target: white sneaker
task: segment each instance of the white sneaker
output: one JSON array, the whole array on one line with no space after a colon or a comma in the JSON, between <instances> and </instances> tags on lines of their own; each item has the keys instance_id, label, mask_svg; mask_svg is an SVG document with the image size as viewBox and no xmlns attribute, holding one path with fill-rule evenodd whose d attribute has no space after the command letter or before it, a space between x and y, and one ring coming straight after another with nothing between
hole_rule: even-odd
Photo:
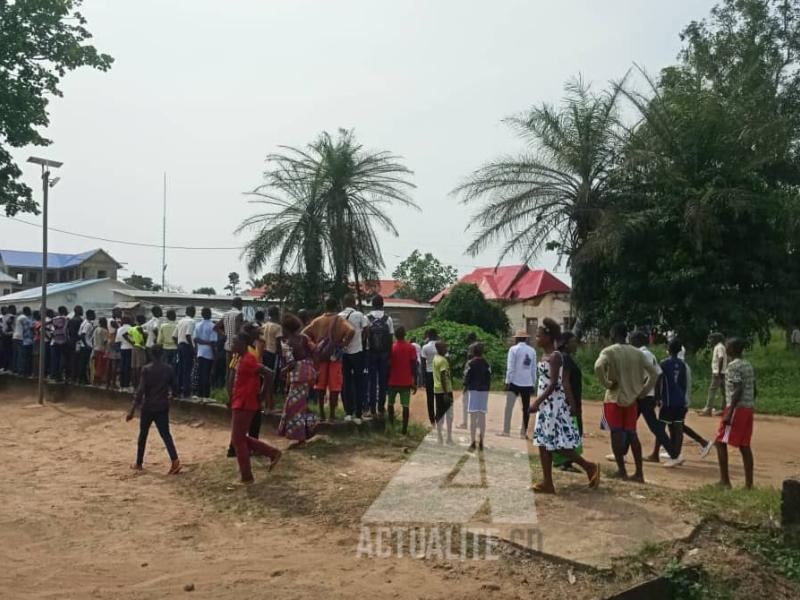
<instances>
[{"instance_id":1,"label":"white sneaker","mask_svg":"<svg viewBox=\"0 0 800 600\"><path fill-rule=\"evenodd\" d=\"M670 457L668 452L662 450L660 453L660 458L665 459L669 459Z\"/></svg>"},{"instance_id":2,"label":"white sneaker","mask_svg":"<svg viewBox=\"0 0 800 600\"><path fill-rule=\"evenodd\" d=\"M667 460L664 464L665 469L666 468L674 468L683 464L684 460L682 456L679 456L678 458L672 459Z\"/></svg>"},{"instance_id":3,"label":"white sneaker","mask_svg":"<svg viewBox=\"0 0 800 600\"><path fill-rule=\"evenodd\" d=\"M347 422L351 422L353 421L353 417L351 415L347 415L344 417L344 421Z\"/></svg>"},{"instance_id":4,"label":"white sneaker","mask_svg":"<svg viewBox=\"0 0 800 600\"><path fill-rule=\"evenodd\" d=\"M711 450L714 446L714 441L709 441L703 448L700 453L700 455L701 459L705 459L707 457Z\"/></svg>"},{"instance_id":5,"label":"white sneaker","mask_svg":"<svg viewBox=\"0 0 800 600\"><path fill-rule=\"evenodd\" d=\"M363 424L362 423L362 419L357 417L354 417L352 420L354 424L359 425Z\"/></svg>"}]
</instances>

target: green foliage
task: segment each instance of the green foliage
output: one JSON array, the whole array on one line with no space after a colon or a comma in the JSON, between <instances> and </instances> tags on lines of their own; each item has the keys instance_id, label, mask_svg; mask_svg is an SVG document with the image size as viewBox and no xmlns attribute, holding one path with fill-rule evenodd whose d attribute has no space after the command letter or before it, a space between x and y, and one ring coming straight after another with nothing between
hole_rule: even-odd
<instances>
[{"instance_id":1,"label":"green foliage","mask_svg":"<svg viewBox=\"0 0 800 600\"><path fill-rule=\"evenodd\" d=\"M428 319L429 322L440 321L450 321L478 327L494 335L505 336L509 333L509 323L507 315L500 305L486 300L476 284L457 284L451 288L447 295L443 298L432 312Z\"/></svg>"},{"instance_id":2,"label":"green foliage","mask_svg":"<svg viewBox=\"0 0 800 600\"><path fill-rule=\"evenodd\" d=\"M503 339L491 334L476 326L449 321L433 321L423 327L407 332L407 339L416 338L419 343L423 342L427 330L431 328L436 329L440 339L448 343L450 365L455 386L460 386L462 382L462 375L466 361L466 354L468 346L467 338L470 333L474 333L479 341L483 343L485 348L485 357L491 367L494 379L503 378L505 374L507 347Z\"/></svg>"},{"instance_id":3,"label":"green foliage","mask_svg":"<svg viewBox=\"0 0 800 600\"><path fill-rule=\"evenodd\" d=\"M230 295L237 295L239 290L240 280L240 275L236 272L230 272L228 275L228 283L223 289L227 290Z\"/></svg>"},{"instance_id":4,"label":"green foliage","mask_svg":"<svg viewBox=\"0 0 800 600\"><path fill-rule=\"evenodd\" d=\"M282 303L286 309L292 312L305 308L315 312L322 307L322 298L326 295L332 293L333 283L330 277L324 276L319 280L310 283L306 273L267 273L254 282L265 287L265 299Z\"/></svg>"},{"instance_id":5,"label":"green foliage","mask_svg":"<svg viewBox=\"0 0 800 600\"><path fill-rule=\"evenodd\" d=\"M399 291L400 297L413 299L419 302L428 302L437 294L456 281L457 277L457 271L453 266L444 265L430 253L422 255L416 248L410 256L400 263L393 273L393 277L401 282Z\"/></svg>"},{"instance_id":6,"label":"green foliage","mask_svg":"<svg viewBox=\"0 0 800 600\"><path fill-rule=\"evenodd\" d=\"M0 103L0 205L4 206L7 216L21 211L38 213L38 204L33 200L31 189L20 181L21 170L11 157L9 148L20 148L27 145L44 146L52 143L38 131L49 124L48 107L51 96L62 96L58 83L66 73L84 65L104 71L109 69L113 60L110 56L98 53L95 47L86 43L91 37L84 18L78 11L80 0L0 0Z\"/></svg>"},{"instance_id":7,"label":"green foliage","mask_svg":"<svg viewBox=\"0 0 800 600\"><path fill-rule=\"evenodd\" d=\"M206 287L201 287L193 290L192 292L193 294L212 295L216 295L216 290L212 287L208 286Z\"/></svg>"},{"instance_id":8,"label":"green foliage","mask_svg":"<svg viewBox=\"0 0 800 600\"><path fill-rule=\"evenodd\" d=\"M755 488L750 490L742 488L726 489L716 485L707 485L702 487L681 492L679 502L702 516L721 518L728 521L746 524L762 524L777 517L780 513L781 492L774 488Z\"/></svg>"},{"instance_id":9,"label":"green foliage","mask_svg":"<svg viewBox=\"0 0 800 600\"><path fill-rule=\"evenodd\" d=\"M161 291L162 289L160 284L155 284L152 278L132 273L133 274L123 280L125 283L137 289L145 291Z\"/></svg>"},{"instance_id":10,"label":"green foliage","mask_svg":"<svg viewBox=\"0 0 800 600\"><path fill-rule=\"evenodd\" d=\"M304 273L309 303L319 304L323 296L321 284L326 276L333 280L332 293L339 298L349 290L348 275L351 271L356 282L374 279L384 266L376 229L397 236L397 231L387 213L389 207L396 204L407 207L418 208L407 192L413 185L408 179L412 172L399 162L400 157L384 151L368 151L356 141L353 131L340 130L336 139L325 131L305 149L282 146L283 154L272 154L267 157L269 169L265 174L265 183L251 192L266 211L246 219L237 230L255 229L255 236L245 248L249 271L257 274L273 260L273 271L280 273Z\"/></svg>"},{"instance_id":11,"label":"green foliage","mask_svg":"<svg viewBox=\"0 0 800 600\"><path fill-rule=\"evenodd\" d=\"M768 564L772 566L780 573L789 579L800 582L800 548L786 544L781 534L774 532L762 533L751 536L743 541L743 545L762 557Z\"/></svg>"}]
</instances>

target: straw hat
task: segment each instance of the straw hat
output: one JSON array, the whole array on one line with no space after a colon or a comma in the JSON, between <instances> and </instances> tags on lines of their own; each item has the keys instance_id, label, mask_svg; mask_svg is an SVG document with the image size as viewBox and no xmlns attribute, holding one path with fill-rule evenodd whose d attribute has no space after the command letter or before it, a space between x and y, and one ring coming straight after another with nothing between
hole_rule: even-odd
<instances>
[{"instance_id":1,"label":"straw hat","mask_svg":"<svg viewBox=\"0 0 800 600\"><path fill-rule=\"evenodd\" d=\"M515 333L514 338L517 339L528 339L531 335L525 330L520 329Z\"/></svg>"}]
</instances>

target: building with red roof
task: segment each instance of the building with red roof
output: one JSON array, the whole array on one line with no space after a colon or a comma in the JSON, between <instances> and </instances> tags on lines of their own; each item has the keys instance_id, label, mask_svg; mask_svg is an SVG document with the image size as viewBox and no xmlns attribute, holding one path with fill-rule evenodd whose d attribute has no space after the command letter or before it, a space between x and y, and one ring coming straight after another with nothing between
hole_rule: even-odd
<instances>
[{"instance_id":1,"label":"building with red roof","mask_svg":"<svg viewBox=\"0 0 800 600\"><path fill-rule=\"evenodd\" d=\"M508 266L478 268L460 279L457 283L475 284L487 300L501 303L506 311L513 331L524 329L533 334L541 321L548 316L564 326L569 326L571 314L569 297L571 288L547 270L530 268L526 265L507 265ZM440 302L448 292L449 287L431 299L432 305Z\"/></svg>"}]
</instances>

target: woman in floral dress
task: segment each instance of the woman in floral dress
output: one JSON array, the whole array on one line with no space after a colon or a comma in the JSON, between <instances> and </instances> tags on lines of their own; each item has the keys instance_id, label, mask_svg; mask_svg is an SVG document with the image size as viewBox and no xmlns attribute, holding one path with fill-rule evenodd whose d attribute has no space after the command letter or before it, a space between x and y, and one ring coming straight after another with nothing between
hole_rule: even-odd
<instances>
[{"instance_id":1,"label":"woman in floral dress","mask_svg":"<svg viewBox=\"0 0 800 600\"><path fill-rule=\"evenodd\" d=\"M278 427L278 434L296 442L289 449L303 447L306 441L314 435L318 421L316 415L308 409L308 396L316 380L317 374L312 358L312 344L308 337L300 333L303 325L299 318L287 313L282 319L284 364L282 371L288 378L289 387L284 405L283 414Z\"/></svg>"},{"instance_id":2,"label":"woman in floral dress","mask_svg":"<svg viewBox=\"0 0 800 600\"><path fill-rule=\"evenodd\" d=\"M532 405L530 411L537 414L536 423L533 435L533 444L539 448L540 457L543 473L543 481L532 486L534 492L553 494L555 490L552 477L553 454L556 450L584 470L589 478L589 487L595 488L599 485L600 473L600 465L590 463L574 452L581 442L581 436L572 419L561 377L563 361L561 353L554 349L561 335L560 327L553 319L546 318L538 329L536 343L542 349L543 354L537 366L538 396Z\"/></svg>"}]
</instances>

